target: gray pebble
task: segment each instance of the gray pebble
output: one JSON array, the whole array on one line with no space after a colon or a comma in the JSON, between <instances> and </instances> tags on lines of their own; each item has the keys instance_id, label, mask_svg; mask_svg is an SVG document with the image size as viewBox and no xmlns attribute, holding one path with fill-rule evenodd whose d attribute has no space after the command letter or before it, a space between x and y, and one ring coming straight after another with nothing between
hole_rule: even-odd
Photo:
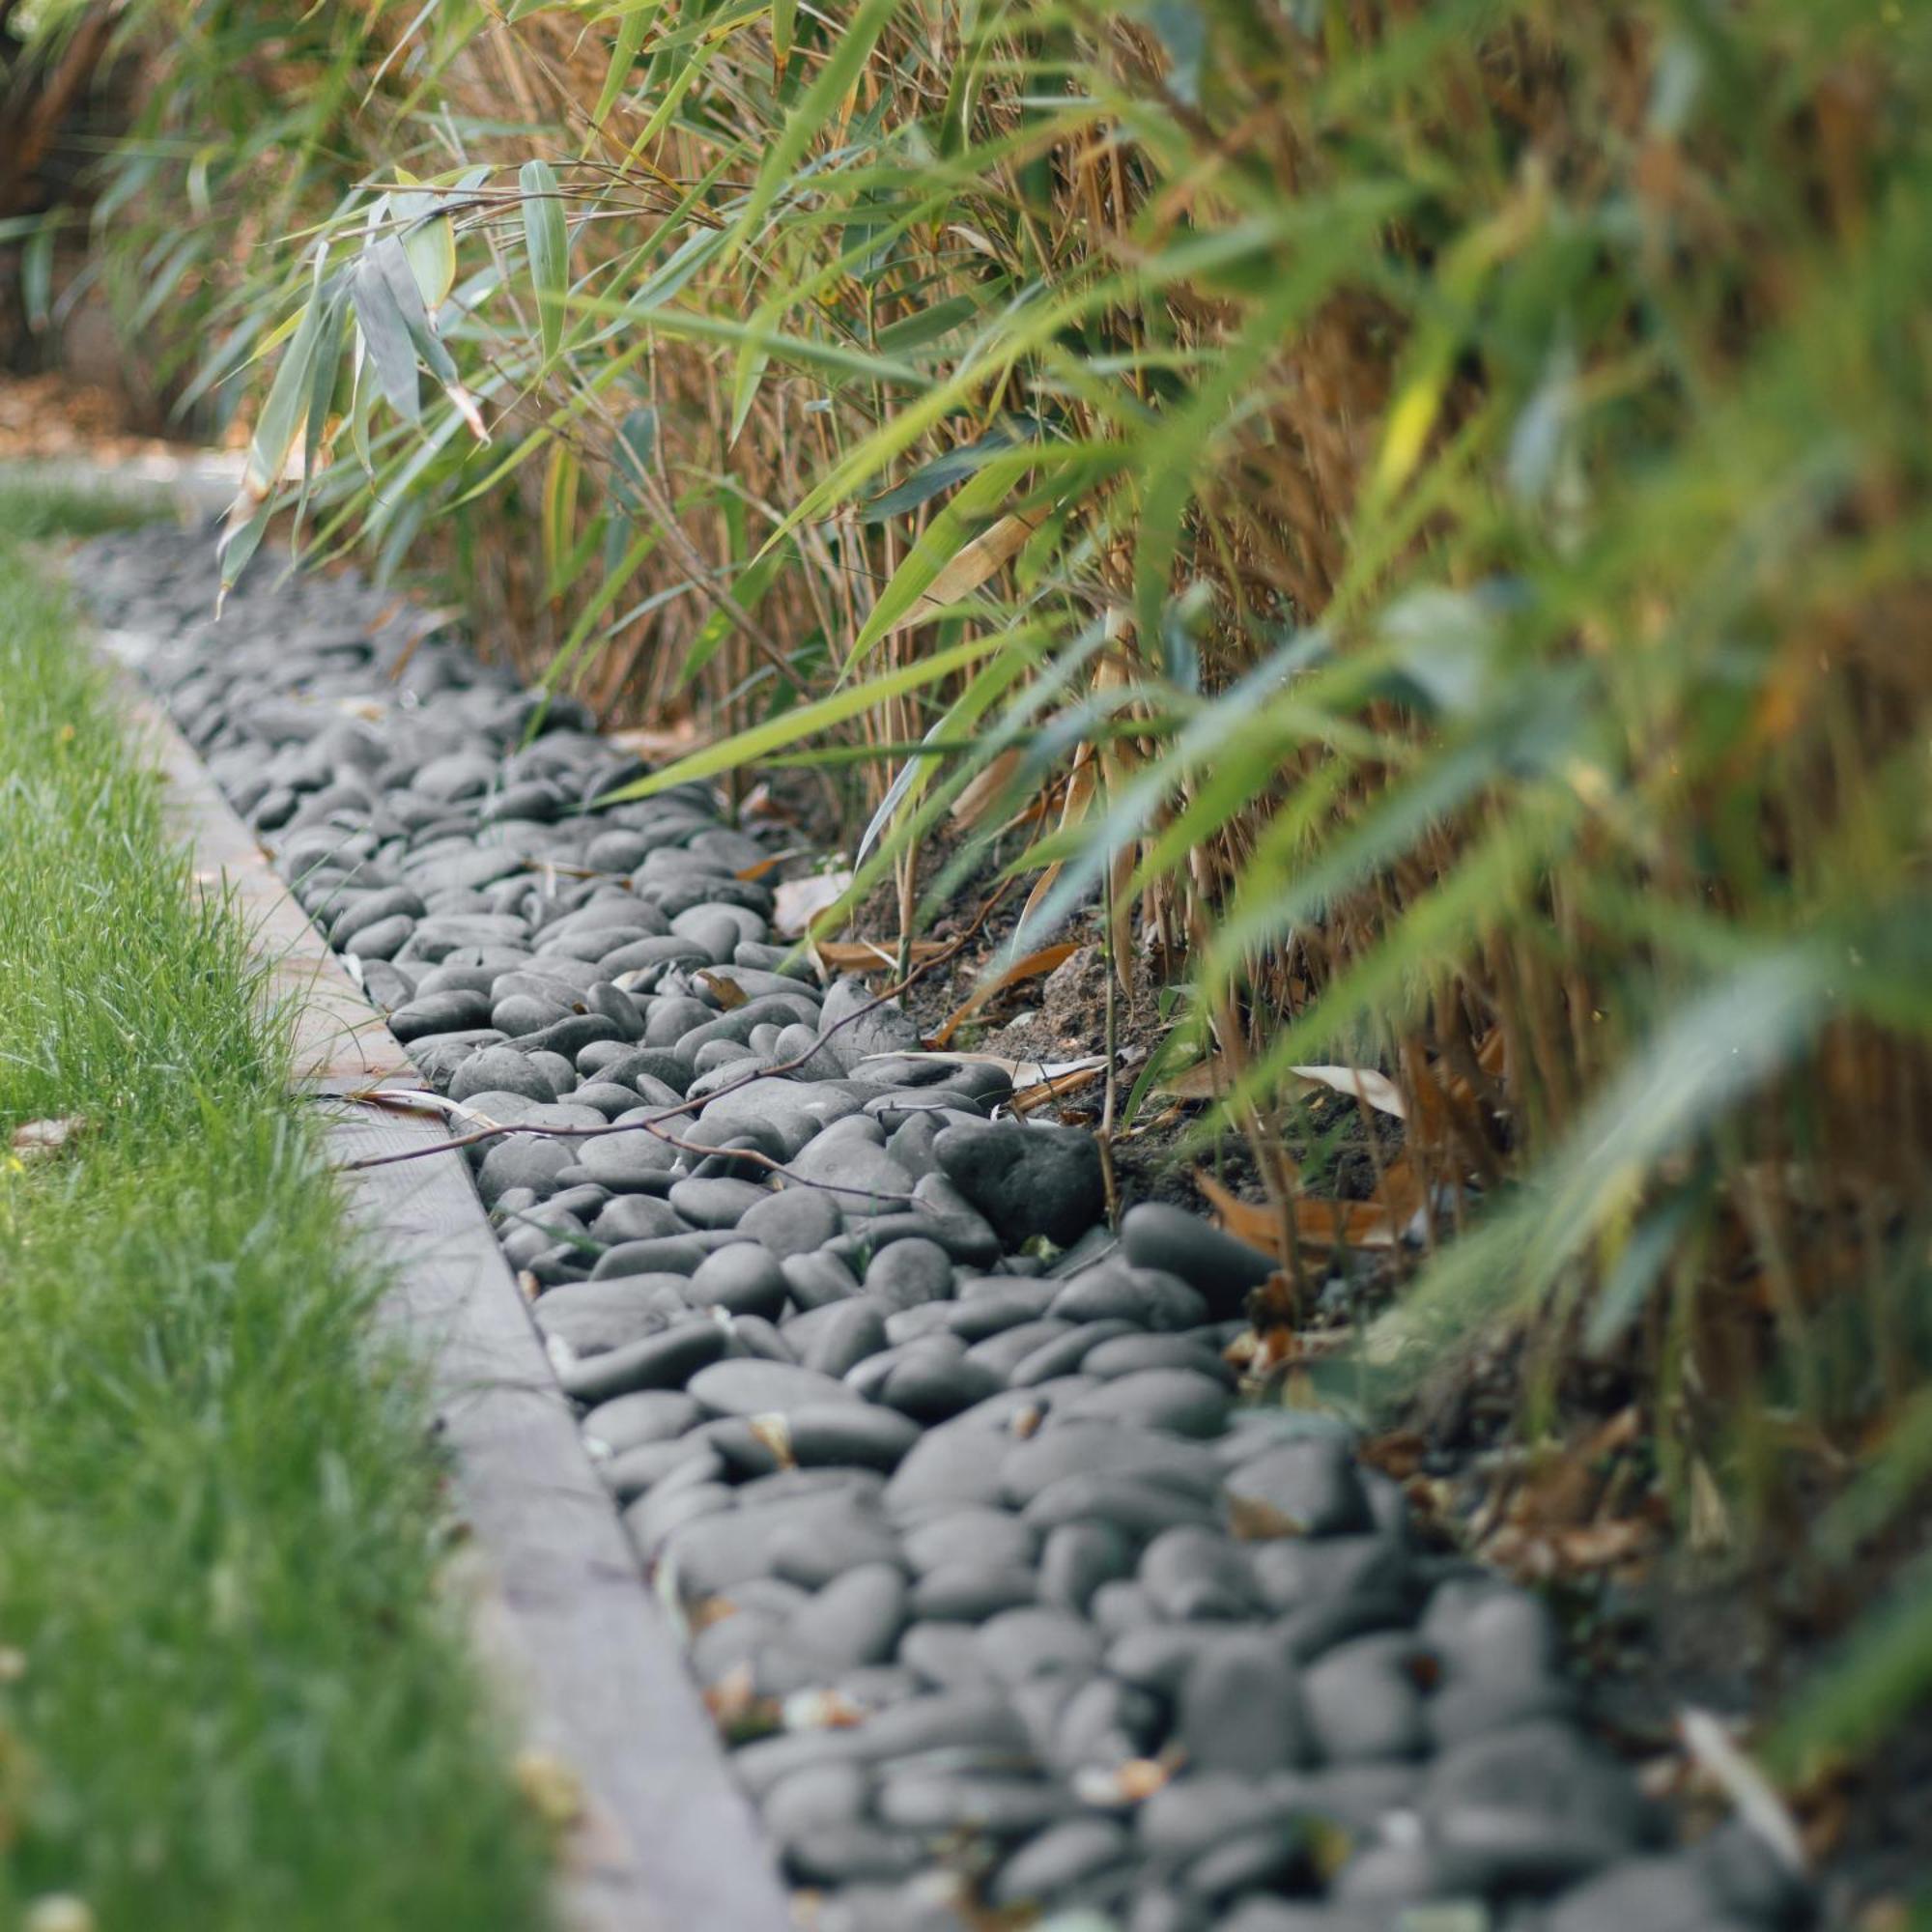
<instances>
[{"instance_id":1,"label":"gray pebble","mask_svg":"<svg viewBox=\"0 0 1932 1932\"><path fill-rule=\"evenodd\" d=\"M689 1279L689 1297L694 1306L720 1307L735 1315L755 1315L774 1321L783 1308L787 1295L786 1282L771 1253L759 1243L748 1241L720 1248L707 1256Z\"/></svg>"},{"instance_id":2,"label":"gray pebble","mask_svg":"<svg viewBox=\"0 0 1932 1932\"><path fill-rule=\"evenodd\" d=\"M752 1205L738 1222L739 1229L748 1238L759 1241L779 1259L810 1254L841 1232L843 1217L835 1199L821 1190L794 1186Z\"/></svg>"},{"instance_id":3,"label":"gray pebble","mask_svg":"<svg viewBox=\"0 0 1932 1932\"><path fill-rule=\"evenodd\" d=\"M875 1255L866 1269L863 1285L867 1295L890 1313L943 1299L952 1294L953 1267L945 1250L933 1241L916 1238L894 1242Z\"/></svg>"},{"instance_id":4,"label":"gray pebble","mask_svg":"<svg viewBox=\"0 0 1932 1932\"><path fill-rule=\"evenodd\" d=\"M843 1382L804 1368L758 1360L720 1361L692 1377L688 1391L710 1415L755 1416L810 1406L858 1403L860 1399Z\"/></svg>"}]
</instances>

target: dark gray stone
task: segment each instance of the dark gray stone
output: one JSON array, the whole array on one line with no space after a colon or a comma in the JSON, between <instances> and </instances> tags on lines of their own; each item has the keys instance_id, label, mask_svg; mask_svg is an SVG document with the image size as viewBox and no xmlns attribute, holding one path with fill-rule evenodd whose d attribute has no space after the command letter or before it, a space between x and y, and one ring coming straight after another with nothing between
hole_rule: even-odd
<instances>
[{"instance_id":1,"label":"dark gray stone","mask_svg":"<svg viewBox=\"0 0 1932 1932\"><path fill-rule=\"evenodd\" d=\"M1178 1277L1156 1270L1135 1267L1119 1261L1107 1261L1083 1272L1064 1287L1051 1305L1051 1314L1075 1323L1115 1320L1128 1321L1141 1328L1168 1332L1196 1328L1208 1320L1207 1305L1198 1293Z\"/></svg>"},{"instance_id":2,"label":"dark gray stone","mask_svg":"<svg viewBox=\"0 0 1932 1932\"><path fill-rule=\"evenodd\" d=\"M809 1254L796 1254L785 1257L781 1264L794 1303L802 1310L818 1309L859 1293L860 1282L848 1267L835 1256L822 1252Z\"/></svg>"},{"instance_id":3,"label":"dark gray stone","mask_svg":"<svg viewBox=\"0 0 1932 1932\"><path fill-rule=\"evenodd\" d=\"M771 1253L757 1242L740 1242L714 1250L689 1278L689 1295L692 1305L721 1307L735 1315L755 1315L775 1321L786 1303L787 1284Z\"/></svg>"},{"instance_id":4,"label":"dark gray stone","mask_svg":"<svg viewBox=\"0 0 1932 1932\"><path fill-rule=\"evenodd\" d=\"M998 1504L1004 1500L996 1440L989 1443L985 1432L955 1421L928 1432L904 1459L886 1490L886 1506L894 1514L932 1505Z\"/></svg>"},{"instance_id":5,"label":"dark gray stone","mask_svg":"<svg viewBox=\"0 0 1932 1932\"><path fill-rule=\"evenodd\" d=\"M854 1401L832 1405L813 1405L786 1412L791 1454L801 1466L832 1465L891 1471L900 1463L921 1435L916 1425L895 1412Z\"/></svg>"},{"instance_id":6,"label":"dark gray stone","mask_svg":"<svg viewBox=\"0 0 1932 1932\"><path fill-rule=\"evenodd\" d=\"M885 1662L894 1654L906 1617L907 1586L903 1572L895 1565L875 1564L858 1567L822 1588L791 1620L786 1633L790 1641L837 1669Z\"/></svg>"},{"instance_id":7,"label":"dark gray stone","mask_svg":"<svg viewBox=\"0 0 1932 1932\"><path fill-rule=\"evenodd\" d=\"M1184 1436L1206 1438L1219 1434L1231 1406L1231 1396L1222 1381L1184 1368L1151 1368L1122 1376L1076 1398L1057 1413L1070 1420L1122 1421L1164 1430Z\"/></svg>"},{"instance_id":8,"label":"dark gray stone","mask_svg":"<svg viewBox=\"0 0 1932 1932\"><path fill-rule=\"evenodd\" d=\"M1003 1681L1014 1684L1034 1675L1069 1672L1083 1676L1098 1668L1103 1653L1101 1638L1089 1624L1069 1612L1046 1606L1016 1608L991 1618L980 1631L980 1645L991 1670Z\"/></svg>"},{"instance_id":9,"label":"dark gray stone","mask_svg":"<svg viewBox=\"0 0 1932 1932\"><path fill-rule=\"evenodd\" d=\"M1086 1372L1108 1380L1155 1369L1184 1369L1209 1378L1232 1389L1237 1380L1236 1372L1223 1358L1216 1348L1191 1334L1155 1334L1132 1332L1123 1324L1116 1334L1097 1341L1080 1364Z\"/></svg>"},{"instance_id":10,"label":"dark gray stone","mask_svg":"<svg viewBox=\"0 0 1932 1932\"><path fill-rule=\"evenodd\" d=\"M976 1624L1008 1610L1033 1605L1037 1597L1034 1571L1025 1567L989 1568L969 1561L936 1567L921 1577L912 1596L912 1611L920 1619L946 1623Z\"/></svg>"},{"instance_id":11,"label":"dark gray stone","mask_svg":"<svg viewBox=\"0 0 1932 1932\"><path fill-rule=\"evenodd\" d=\"M805 1368L758 1360L720 1361L693 1376L688 1392L712 1415L751 1417L795 1409L859 1403L860 1399L843 1382Z\"/></svg>"},{"instance_id":12,"label":"dark gray stone","mask_svg":"<svg viewBox=\"0 0 1932 1932\"><path fill-rule=\"evenodd\" d=\"M1258 1615L1263 1606L1246 1551L1219 1531L1182 1526L1155 1538L1143 1554L1138 1573L1140 1586L1163 1617L1176 1622L1202 1620L1236 1621Z\"/></svg>"},{"instance_id":13,"label":"dark gray stone","mask_svg":"<svg viewBox=\"0 0 1932 1932\"><path fill-rule=\"evenodd\" d=\"M1049 1904L1064 1891L1124 1861L1131 1849L1131 1839L1124 1826L1110 1817L1072 1818L1039 1834L1008 1859L994 1876L988 1891L993 1903L1004 1908L1030 1903Z\"/></svg>"},{"instance_id":14,"label":"dark gray stone","mask_svg":"<svg viewBox=\"0 0 1932 1932\"><path fill-rule=\"evenodd\" d=\"M802 1364L824 1375L842 1378L853 1369L887 1347L884 1321L878 1311L863 1300L848 1298L817 1307L784 1324L786 1335L799 1349Z\"/></svg>"},{"instance_id":15,"label":"dark gray stone","mask_svg":"<svg viewBox=\"0 0 1932 1932\"><path fill-rule=\"evenodd\" d=\"M725 1179L696 1179L677 1181L668 1192L671 1206L696 1227L707 1229L734 1229L748 1208L768 1197L769 1189L745 1180Z\"/></svg>"},{"instance_id":16,"label":"dark gray stone","mask_svg":"<svg viewBox=\"0 0 1932 1932\"><path fill-rule=\"evenodd\" d=\"M950 1297L953 1285L953 1266L945 1250L933 1241L918 1238L895 1241L875 1255L865 1271L864 1286L867 1295L889 1313Z\"/></svg>"},{"instance_id":17,"label":"dark gray stone","mask_svg":"<svg viewBox=\"0 0 1932 1932\"><path fill-rule=\"evenodd\" d=\"M932 1147L942 1171L1010 1246L1016 1247L1038 1235L1064 1247L1101 1217L1105 1205L1098 1150L1091 1135L1079 1129L963 1122L941 1131Z\"/></svg>"},{"instance_id":18,"label":"dark gray stone","mask_svg":"<svg viewBox=\"0 0 1932 1932\"><path fill-rule=\"evenodd\" d=\"M1113 1524L1093 1520L1077 1520L1056 1527L1046 1537L1041 1550L1038 1584L1041 1601L1084 1616L1100 1586L1129 1576L1134 1569L1136 1541Z\"/></svg>"},{"instance_id":19,"label":"dark gray stone","mask_svg":"<svg viewBox=\"0 0 1932 1932\"><path fill-rule=\"evenodd\" d=\"M649 1272L671 1272L690 1276L716 1245L696 1233L624 1241L606 1250L593 1265L592 1278Z\"/></svg>"},{"instance_id":20,"label":"dark gray stone","mask_svg":"<svg viewBox=\"0 0 1932 1932\"><path fill-rule=\"evenodd\" d=\"M701 1420L702 1410L686 1393L667 1390L639 1390L599 1405L583 1417L582 1426L585 1444L595 1452L610 1457L647 1443L675 1438Z\"/></svg>"},{"instance_id":21,"label":"dark gray stone","mask_svg":"<svg viewBox=\"0 0 1932 1932\"><path fill-rule=\"evenodd\" d=\"M579 1143L575 1161L600 1183L614 1192L663 1193L667 1184L666 1178L677 1167L679 1152L667 1142L645 1130L636 1130L586 1138Z\"/></svg>"},{"instance_id":22,"label":"dark gray stone","mask_svg":"<svg viewBox=\"0 0 1932 1932\"><path fill-rule=\"evenodd\" d=\"M389 1029L398 1040L409 1043L426 1037L459 1032L493 1024L489 1003L483 995L471 991L454 989L421 996L394 1011L389 1018Z\"/></svg>"},{"instance_id":23,"label":"dark gray stone","mask_svg":"<svg viewBox=\"0 0 1932 1932\"><path fill-rule=\"evenodd\" d=\"M876 1390L874 1399L923 1423L932 1424L952 1419L1000 1390L999 1378L988 1369L958 1354L952 1355L913 1343L904 1357L893 1366Z\"/></svg>"},{"instance_id":24,"label":"dark gray stone","mask_svg":"<svg viewBox=\"0 0 1932 1932\"><path fill-rule=\"evenodd\" d=\"M806 1187L791 1187L752 1205L738 1222L739 1231L749 1238L760 1242L781 1260L813 1252L841 1232L844 1219L835 1199L823 1191Z\"/></svg>"},{"instance_id":25,"label":"dark gray stone","mask_svg":"<svg viewBox=\"0 0 1932 1932\"><path fill-rule=\"evenodd\" d=\"M1270 1635L1241 1634L1222 1637L1194 1657L1182 1679L1175 1729L1191 1764L1205 1771L1223 1771L1253 1778L1307 1761L1311 1748L1310 1727L1298 1676Z\"/></svg>"},{"instance_id":26,"label":"dark gray stone","mask_svg":"<svg viewBox=\"0 0 1932 1932\"><path fill-rule=\"evenodd\" d=\"M881 1818L889 1825L935 1837L965 1832L1001 1838L1027 1836L1065 1819L1078 1807L1073 1794L1042 1778L983 1773L959 1775L888 1767L882 1775L876 1804Z\"/></svg>"},{"instance_id":27,"label":"dark gray stone","mask_svg":"<svg viewBox=\"0 0 1932 1932\"><path fill-rule=\"evenodd\" d=\"M1159 1269L1178 1276L1201 1293L1215 1317L1239 1315L1249 1292L1264 1283L1279 1264L1273 1257L1209 1225L1198 1217L1168 1204L1148 1203L1131 1208L1121 1221L1122 1245L1128 1261L1138 1266Z\"/></svg>"},{"instance_id":28,"label":"dark gray stone","mask_svg":"<svg viewBox=\"0 0 1932 1932\"><path fill-rule=\"evenodd\" d=\"M1220 1472L1209 1449L1126 1421L1055 1421L1031 1438L1009 1448L999 1465L1006 1499L1016 1507L1026 1504L1054 1482L1076 1473L1141 1479L1177 1490L1203 1503L1212 1496Z\"/></svg>"},{"instance_id":29,"label":"dark gray stone","mask_svg":"<svg viewBox=\"0 0 1932 1932\"><path fill-rule=\"evenodd\" d=\"M1287 1442L1234 1469L1225 1481L1229 1508L1240 1514L1246 1533L1319 1536L1353 1534L1372 1527L1368 1507L1351 1455L1342 1441L1313 1438Z\"/></svg>"},{"instance_id":30,"label":"dark gray stone","mask_svg":"<svg viewBox=\"0 0 1932 1932\"><path fill-rule=\"evenodd\" d=\"M1306 1667L1302 1679L1308 1716L1319 1752L1331 1763L1417 1758L1429 1748L1429 1732L1418 1684L1428 1655L1411 1637L1402 1635L1359 1637L1338 1645Z\"/></svg>"}]
</instances>

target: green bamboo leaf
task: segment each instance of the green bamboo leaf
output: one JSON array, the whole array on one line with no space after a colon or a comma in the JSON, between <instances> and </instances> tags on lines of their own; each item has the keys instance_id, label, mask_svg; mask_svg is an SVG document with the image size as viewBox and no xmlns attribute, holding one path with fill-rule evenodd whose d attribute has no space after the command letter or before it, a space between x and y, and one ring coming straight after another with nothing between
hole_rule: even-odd
<instances>
[{"instance_id":1,"label":"green bamboo leaf","mask_svg":"<svg viewBox=\"0 0 1932 1932\"><path fill-rule=\"evenodd\" d=\"M832 121L859 77L900 0L865 0L834 42L832 51L812 84L790 112L768 148L755 184L730 235L733 250L744 246L786 184L794 177L811 143Z\"/></svg>"},{"instance_id":2,"label":"green bamboo leaf","mask_svg":"<svg viewBox=\"0 0 1932 1932\"><path fill-rule=\"evenodd\" d=\"M806 705L691 754L610 795L611 803L645 797L671 787L753 762L772 751L840 724L888 700L936 681L1002 647L1000 638L981 638L966 641Z\"/></svg>"},{"instance_id":3,"label":"green bamboo leaf","mask_svg":"<svg viewBox=\"0 0 1932 1932\"><path fill-rule=\"evenodd\" d=\"M569 280L569 237L556 176L548 163L536 158L522 165L519 178L527 258L539 314L540 335L546 359L554 357L560 346Z\"/></svg>"},{"instance_id":4,"label":"green bamboo leaf","mask_svg":"<svg viewBox=\"0 0 1932 1932\"><path fill-rule=\"evenodd\" d=\"M384 270L385 248L397 256L413 291L413 276L398 243L391 238L382 238L369 244L358 259L351 275L351 293L356 320L382 392L398 414L412 425L420 423L421 412L416 351L391 278Z\"/></svg>"},{"instance_id":5,"label":"green bamboo leaf","mask_svg":"<svg viewBox=\"0 0 1932 1932\"><path fill-rule=\"evenodd\" d=\"M1015 486L1039 460L1036 450L1024 448L991 455L923 531L880 593L852 646L847 663L856 662L909 614L972 540L993 510L1010 497Z\"/></svg>"},{"instance_id":6,"label":"green bamboo leaf","mask_svg":"<svg viewBox=\"0 0 1932 1932\"><path fill-rule=\"evenodd\" d=\"M323 273L326 264L326 247L318 244L309 294L254 428L244 465L242 500L251 512L255 503L272 495L295 445L309 401L311 381L327 298Z\"/></svg>"},{"instance_id":7,"label":"green bamboo leaf","mask_svg":"<svg viewBox=\"0 0 1932 1932\"><path fill-rule=\"evenodd\" d=\"M645 38L661 6L661 0L652 1L620 17L609 66L585 136L582 153L589 154L633 71Z\"/></svg>"}]
</instances>

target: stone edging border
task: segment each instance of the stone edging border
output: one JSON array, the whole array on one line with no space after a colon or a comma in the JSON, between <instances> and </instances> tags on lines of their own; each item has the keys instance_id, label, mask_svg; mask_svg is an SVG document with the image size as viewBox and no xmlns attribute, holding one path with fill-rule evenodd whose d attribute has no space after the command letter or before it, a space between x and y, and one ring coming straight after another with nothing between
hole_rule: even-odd
<instances>
[{"instance_id":1,"label":"stone edging border","mask_svg":"<svg viewBox=\"0 0 1932 1932\"><path fill-rule=\"evenodd\" d=\"M460 1160L417 1160L344 1173L353 1214L380 1233L383 1253L403 1259L382 1319L429 1366L438 1435L451 1454L462 1516L484 1559L478 1619L486 1663L504 1686L526 1750L562 1767L582 1806L563 1857L561 1910L574 1932L670 1932L709 1924L743 1932L781 1932L790 1919L770 1853L746 1796L734 1784L668 1619L649 1594L466 1167ZM296 1072L304 1092L333 1100L327 1139L339 1163L436 1146L449 1137L440 1119L352 1104L346 1097L386 1081L425 1085L382 1016L369 1004L160 706L123 663L116 680L124 713L162 773L169 808L202 884L232 890L272 969L272 986L293 999ZM122 660L136 639L108 637L104 647Z\"/></svg>"}]
</instances>

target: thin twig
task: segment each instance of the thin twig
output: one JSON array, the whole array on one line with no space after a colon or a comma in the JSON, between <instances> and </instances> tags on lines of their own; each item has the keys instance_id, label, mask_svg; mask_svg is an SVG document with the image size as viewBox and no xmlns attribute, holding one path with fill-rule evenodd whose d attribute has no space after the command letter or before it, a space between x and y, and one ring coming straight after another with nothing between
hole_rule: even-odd
<instances>
[{"instance_id":1,"label":"thin twig","mask_svg":"<svg viewBox=\"0 0 1932 1932\"><path fill-rule=\"evenodd\" d=\"M657 1131L668 1122L762 1079L781 1076L804 1067L836 1034L880 1009L928 973L952 958L972 941L1009 889L1009 880L1001 885L959 937L941 952L920 964L844 1018L820 1031L810 1049L775 1065L760 1065L705 1095L687 1099L639 1121L590 1126L549 1126L538 1123L498 1123L431 1146L344 1162L343 1172L364 1171L429 1157L514 1134L528 1133L555 1139L586 1139L640 1130L650 1131L685 1151L745 1159L804 1185L813 1185L836 1191L874 1194L876 1190L858 1188L838 1189L796 1176L768 1157L747 1150L698 1149ZM379 1094L372 1094L364 1098L377 1101Z\"/></svg>"}]
</instances>

